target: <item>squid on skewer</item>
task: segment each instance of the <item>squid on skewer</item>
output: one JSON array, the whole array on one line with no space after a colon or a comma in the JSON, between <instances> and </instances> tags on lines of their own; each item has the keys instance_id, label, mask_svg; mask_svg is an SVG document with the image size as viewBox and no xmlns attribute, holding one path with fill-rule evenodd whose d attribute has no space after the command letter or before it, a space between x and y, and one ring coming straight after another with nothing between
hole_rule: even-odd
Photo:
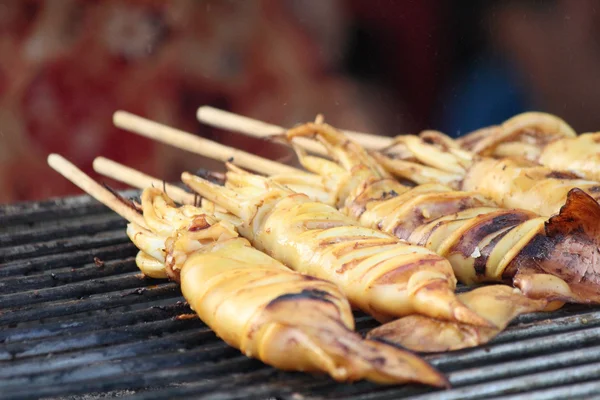
<instances>
[{"instance_id":1,"label":"squid on skewer","mask_svg":"<svg viewBox=\"0 0 600 400\"><path fill-rule=\"evenodd\" d=\"M228 344L239 349L249 357L253 357L280 369L313 372L326 372L339 382L366 379L382 383L419 382L436 386L447 386L446 380L423 360L412 354L382 343L363 339L353 331L354 321L349 304L336 285L326 281L306 276L292 271L279 262L252 247L247 240L239 237L233 224L223 219L218 221L201 209L191 206L175 207L172 201L158 189L146 189L142 195L143 216L149 230L134 223L128 224L127 234L140 250L136 259L138 265L145 274L156 277L167 276L180 283L183 294L190 306L209 327Z\"/></svg>"},{"instance_id":2,"label":"squid on skewer","mask_svg":"<svg viewBox=\"0 0 600 400\"><path fill-rule=\"evenodd\" d=\"M563 120L551 114L535 112L527 112L511 118L500 125L480 129L456 140L456 144L463 149L482 156L497 158L514 158L528 160L544 166L552 170L572 173L577 177L594 181L600 181L600 132L594 133L585 133L578 136L572 128Z\"/></svg>"},{"instance_id":3,"label":"squid on skewer","mask_svg":"<svg viewBox=\"0 0 600 400\"><path fill-rule=\"evenodd\" d=\"M399 319L370 332L371 337L403 344L410 349L427 352L458 349L482 343L492 338L513 318L519 314L543 309L547 302L543 300L533 300L526 298L516 289L496 285L477 289L469 294L458 294L464 304L493 321L497 328L477 327L470 325L443 321L415 315ZM98 159L94 161L94 168L99 173L121 181L125 181L139 188L145 188L156 180L136 171L108 160ZM318 176L305 174L291 178L286 174L284 180L293 185L299 185L303 188L312 185L311 194L318 190L326 193L324 188L316 185ZM231 215L222 215L214 204L203 200L202 208L210 214L232 219ZM191 201L190 194L180 192L175 188L167 185L163 189L175 194L180 202L185 203ZM226 184L242 187L244 182L236 179L240 173L247 178L253 176L240 169L237 174L231 175ZM225 177L220 174L210 174L219 183L225 182ZM164 273L164 265L155 260ZM257 179L258 188L262 187L262 181ZM436 333L441 327L443 334ZM132 180L132 175L138 179ZM146 254L140 251L140 255Z\"/></svg>"},{"instance_id":4,"label":"squid on skewer","mask_svg":"<svg viewBox=\"0 0 600 400\"><path fill-rule=\"evenodd\" d=\"M525 112L509 119L500 125L481 128L460 138L456 139L456 144L465 150L483 156L500 158L517 157L537 162L547 144L567 138L573 138L577 136L576 132L563 120L553 115L540 112Z\"/></svg>"},{"instance_id":5,"label":"squid on skewer","mask_svg":"<svg viewBox=\"0 0 600 400\"><path fill-rule=\"evenodd\" d=\"M443 321L420 315L413 315L393 321L373 331L374 338L390 341L404 346L413 350L425 352L448 350L454 350L484 343L496 336L515 317L523 313L544 310L548 305L546 299L531 299L524 296L519 289L511 288L507 286L497 285L480 288L467 294L459 294L457 298L464 298L464 304L478 314L494 323L495 327L487 327L475 326L452 321ZM259 193L264 190L264 178L258 178L251 174L229 164L227 176L226 187L242 189L247 193ZM300 186L297 178L291 179L286 176L272 176L269 180L279 182L285 180L292 182L292 186L304 188L309 184L313 184L310 194L320 191L327 193L326 185L334 181L325 179L325 182L315 183L313 179L305 179ZM321 166L329 166L330 173L340 166L325 160L313 158ZM349 177L346 183L353 182L355 178L362 174L355 168L351 176L342 171L337 176ZM330 195L330 202L335 203L340 200L340 196ZM437 328L442 329L443 334L435 334ZM368 174L368 167L361 172ZM347 187L350 185L344 184L340 188ZM415 329L416 323L421 328ZM307 158L301 156L305 163ZM360 180L354 183L360 184ZM319 197L325 197L322 193Z\"/></svg>"},{"instance_id":6,"label":"squid on skewer","mask_svg":"<svg viewBox=\"0 0 600 400\"><path fill-rule=\"evenodd\" d=\"M440 184L427 184L414 187L405 186L390 177L364 149L344 137L340 132L325 124L307 124L287 132L289 140L301 136L316 136L338 164L297 151L301 162L309 170L320 174L325 179L323 185L336 193L331 198L347 214L359 219L364 226L375 227L414 244L424 245L450 260L458 279L467 284L492 281L511 283L521 290L498 286L485 287L458 296L465 305L494 323L496 328L472 327L454 322L440 321L422 316L410 316L387 324L373 331L372 337L389 340L418 351L453 350L487 342L501 331L513 318L522 313L557 308L564 302L600 303L600 259L598 249L600 206L582 191L574 190L569 194L567 203L558 215L548 219L524 210L500 208L476 193L455 191ZM585 215L597 217L590 221Z\"/></svg>"},{"instance_id":7,"label":"squid on skewer","mask_svg":"<svg viewBox=\"0 0 600 400\"><path fill-rule=\"evenodd\" d=\"M334 162L307 156L299 150L300 161L307 169L325 176L328 186L337 191L338 206L347 214L359 220L362 225L381 229L411 243L427 247L450 261L459 280L467 284L483 282L508 282L520 288L527 297L567 302L585 303L600 302L600 254L598 250L600 235L600 205L580 190L572 190L560 213L548 219L525 210L499 208L478 193L455 191L441 184L427 184L414 187L408 187L391 178L364 149L346 138L342 133L325 124L307 124L287 132L288 139L301 136L316 136L327 148L340 167L336 176L329 173L335 168L322 166Z\"/></svg>"},{"instance_id":8,"label":"squid on skewer","mask_svg":"<svg viewBox=\"0 0 600 400\"><path fill-rule=\"evenodd\" d=\"M458 295L459 299L466 305L481 315L484 315L496 325L494 328L475 326L447 321L443 321L418 315L413 315L396 320L380 326L370 331L366 336L371 339L376 339L399 344L414 351L427 352L440 352L457 350L476 346L487 343L505 329L514 318L522 314L543 310L547 303L544 299L536 300L523 296L519 290L505 285L492 285L478 288Z\"/></svg>"},{"instance_id":9,"label":"squid on skewer","mask_svg":"<svg viewBox=\"0 0 600 400\"><path fill-rule=\"evenodd\" d=\"M240 220L213 207L221 219L219 223L200 209L188 205L177 209L169 198L156 189L146 189L142 195L142 215L138 214L138 207L131 207L58 154L50 154L47 163L66 178L130 222L127 228L128 235L140 250L136 260L143 273L159 278L169 276L180 283L185 298L204 321L229 344L252 356L281 369L300 371L329 373L336 381L366 379L382 383L418 382L435 386L448 386L448 381L422 359L412 354L384 344L363 339L352 331L354 323L349 304L335 284L295 273L277 261L251 247L247 240L240 238L234 226ZM156 179L137 174L143 180Z\"/></svg>"},{"instance_id":10,"label":"squid on skewer","mask_svg":"<svg viewBox=\"0 0 600 400\"><path fill-rule=\"evenodd\" d=\"M570 172L582 178L596 181L600 181L600 131L593 133L585 133L580 135L575 138L566 138L558 140L548 144L542 151L538 160L539 163L553 170Z\"/></svg>"},{"instance_id":11,"label":"squid on skewer","mask_svg":"<svg viewBox=\"0 0 600 400\"><path fill-rule=\"evenodd\" d=\"M386 169L396 176L419 184L430 183L442 183L457 189L479 192L503 207L527 209L543 216L555 215L565 203L569 192L574 188L578 188L597 201L600 199L600 183L593 181L581 179L572 174L554 171L546 167L525 164L522 160L483 158L450 145L442 133L430 133L422 137L410 136L396 137L394 145L384 151L371 153Z\"/></svg>"},{"instance_id":12,"label":"squid on skewer","mask_svg":"<svg viewBox=\"0 0 600 400\"><path fill-rule=\"evenodd\" d=\"M248 173L231 187L223 187L184 172L182 179L193 190L205 198L240 218L242 222L238 227L239 232L251 241L254 246L293 269L304 274L332 281L340 287L353 305L383 321L415 313L452 321L458 321L474 325L491 326L489 322L472 311L456 300L455 292L456 279L448 261L423 247L409 245L386 233L360 226L355 219L343 214L333 207L310 199L266 178Z\"/></svg>"}]
</instances>

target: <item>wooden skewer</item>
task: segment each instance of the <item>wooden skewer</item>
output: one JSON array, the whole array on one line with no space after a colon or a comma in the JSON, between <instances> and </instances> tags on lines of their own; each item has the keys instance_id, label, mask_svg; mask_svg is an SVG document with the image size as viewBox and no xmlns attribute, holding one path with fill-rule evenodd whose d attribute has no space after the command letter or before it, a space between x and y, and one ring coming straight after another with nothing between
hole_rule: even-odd
<instances>
[{"instance_id":1,"label":"wooden skewer","mask_svg":"<svg viewBox=\"0 0 600 400\"><path fill-rule=\"evenodd\" d=\"M208 106L202 106L197 111L197 119L201 122L214 127L235 132L238 132L248 136L264 138L282 134L286 131L284 128L264 122ZM327 155L326 149L318 142L304 138L297 138L293 140L300 146L306 150L321 155Z\"/></svg>"},{"instance_id":2,"label":"wooden skewer","mask_svg":"<svg viewBox=\"0 0 600 400\"><path fill-rule=\"evenodd\" d=\"M56 154L50 154L47 160L48 164L67 179L79 187L88 194L111 209L130 222L133 222L147 229L147 226L141 214L126 205L107 189L100 185L69 161L60 155Z\"/></svg>"},{"instance_id":3,"label":"wooden skewer","mask_svg":"<svg viewBox=\"0 0 600 400\"><path fill-rule=\"evenodd\" d=\"M117 111L112 118L115 126L146 137L201 155L225 162L229 161L241 167L256 171L268 172L269 174L290 173L298 173L302 171L293 167L278 163L232 147L226 146L210 140L164 125L149 120L124 111Z\"/></svg>"},{"instance_id":4,"label":"wooden skewer","mask_svg":"<svg viewBox=\"0 0 600 400\"><path fill-rule=\"evenodd\" d=\"M183 204L195 205L196 196L176 186L167 183L157 178L145 174L132 168L103 157L97 157L93 163L93 167L96 172L102 175L127 184L135 188L144 189L149 187L153 187L164 190L172 200L178 203Z\"/></svg>"},{"instance_id":5,"label":"wooden skewer","mask_svg":"<svg viewBox=\"0 0 600 400\"><path fill-rule=\"evenodd\" d=\"M222 207L239 218L243 215L243 210L238 197L235 192L228 188L224 187L220 187L210 182L200 178L187 172L183 172L181 178L184 183L194 191L210 202Z\"/></svg>"},{"instance_id":6,"label":"wooden skewer","mask_svg":"<svg viewBox=\"0 0 600 400\"><path fill-rule=\"evenodd\" d=\"M219 128L238 132L247 135L257 137L267 137L280 134L285 132L285 128L270 124L233 113L208 106L202 106L197 111L197 119L201 122ZM382 149L392 144L393 138L345 130L341 131L362 146L371 149ZM320 143L304 138L297 138L293 140L306 150L322 155L327 155L326 151Z\"/></svg>"},{"instance_id":7,"label":"wooden skewer","mask_svg":"<svg viewBox=\"0 0 600 400\"><path fill-rule=\"evenodd\" d=\"M385 148L389 146L393 143L393 138L391 137L372 134L347 130L342 130L343 133L349 136L353 140L362 146L368 149L379 150Z\"/></svg>"}]
</instances>

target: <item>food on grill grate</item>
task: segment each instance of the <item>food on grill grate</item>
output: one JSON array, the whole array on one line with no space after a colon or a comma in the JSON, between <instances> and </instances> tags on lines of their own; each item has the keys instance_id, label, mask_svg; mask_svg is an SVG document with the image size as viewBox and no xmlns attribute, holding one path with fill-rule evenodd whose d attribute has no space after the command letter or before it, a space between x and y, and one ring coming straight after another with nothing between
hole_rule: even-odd
<instances>
[{"instance_id":1,"label":"food on grill grate","mask_svg":"<svg viewBox=\"0 0 600 400\"><path fill-rule=\"evenodd\" d=\"M577 135L567 123L554 115L538 112L528 112L514 116L501 125L483 128L455 140L438 131L425 130L418 135L428 142L436 142L446 149L452 149L452 153L459 154L471 161L474 154L481 156L515 160L519 166L545 166L558 175L577 177L594 181L600 181L600 132ZM283 132L283 128L207 106L203 106L198 109L197 116L199 121L215 127L237 131L252 136L261 137L270 136ZM453 183L458 184L464 174L463 167L451 173L453 161L439 154L430 154L429 160L438 165L441 170L401 162L402 159L415 160L409 152L396 149L395 153L397 168L414 170L413 174L422 181L446 179L447 184ZM349 131L342 131L354 141L370 150L377 151L393 146L395 142L393 138ZM327 150L315 142L301 140L297 143L307 150L316 154L325 155ZM402 140L413 135L403 135L396 138Z\"/></svg>"},{"instance_id":2,"label":"food on grill grate","mask_svg":"<svg viewBox=\"0 0 600 400\"><path fill-rule=\"evenodd\" d=\"M142 195L144 218L151 232L132 223L128 227L128 237L141 249L138 264L143 272L147 273L145 260L150 259L153 273L155 263L163 264L171 278L180 283L183 294L193 310L226 342L247 355L284 370L323 371L340 381L366 379L382 383L420 382L437 386L445 386L445 380L422 360L409 353L384 344L363 339L352 331L354 324L350 306L335 284L293 272L279 262L250 246L247 240L239 237L233 225L223 220L217 222L202 210L191 206L176 207L159 189L146 189Z\"/></svg>"},{"instance_id":3,"label":"food on grill grate","mask_svg":"<svg viewBox=\"0 0 600 400\"><path fill-rule=\"evenodd\" d=\"M222 187L185 172L181 178L194 191L240 218L242 222L237 229L257 247L296 271L331 281L339 285L354 306L372 315L381 321L416 313L449 320L484 326L492 325L459 302L454 294L456 279L448 261L423 247L410 245L386 233L360 226L356 220L343 214L331 206L311 200L304 194L297 194L284 186L260 176L248 174L234 186Z\"/></svg>"},{"instance_id":4,"label":"food on grill grate","mask_svg":"<svg viewBox=\"0 0 600 400\"><path fill-rule=\"evenodd\" d=\"M540 217L529 211L516 209L501 209L475 192L459 192L439 184L432 184L408 187L395 180L360 146L349 140L340 132L325 124L307 124L289 131L287 135L290 140L298 136L315 136L323 143L337 163L307 156L299 150L300 160L306 168L323 176L345 214L350 215L360 220L362 225L381 229L413 244L423 245L451 261L458 280L467 284L495 281L509 282L520 288L529 297L566 302L585 303L600 303L600 276L593 267L597 261L597 250L600 243L600 205L581 190L573 189L567 196L567 202L558 214L550 218Z\"/></svg>"},{"instance_id":5,"label":"food on grill grate","mask_svg":"<svg viewBox=\"0 0 600 400\"><path fill-rule=\"evenodd\" d=\"M452 389L437 392L424 385L380 385L365 381L352 384L338 383L326 376L280 371L243 355L220 340L198 318L181 320L175 316L191 312L184 302L178 285L163 280L141 279L135 260L136 249L125 233L124 220L86 195L24 204L0 205L0 276L2 313L0 317L0 385L3 398L10 399L102 397L126 393L136 399L194 398L205 397L231 400L244 398L381 400L398 399L485 399L507 396L511 398L590 399L600 394L600 345L600 308L570 304L552 313L536 313L521 316L487 346L426 356L452 383ZM378 325L373 319L361 313L355 313L356 329L362 333ZM99 269L92 260L96 255L106 263ZM138 191L126 191L124 197L137 196Z\"/></svg>"},{"instance_id":6,"label":"food on grill grate","mask_svg":"<svg viewBox=\"0 0 600 400\"><path fill-rule=\"evenodd\" d=\"M327 149L345 168L323 159L308 156L302 151L296 149L304 166L327 177L324 184L315 182L310 192L314 199L326 200L345 207L346 213L359 217L366 225L386 230L414 243L432 245L431 236L437 236L437 250L441 251L453 261L458 277L468 284L477 281L508 280L517 285L530 297L555 300L548 308L560 307L561 301L580 302L598 302L598 278L594 268L597 233L593 222L587 220L586 215L600 215L597 202L575 189L569 194L567 203L558 216L547 220L524 210L502 210L495 207L480 207L494 205L475 193L455 192L441 185L424 185L411 189L389 178L386 172L361 147L348 142L340 133L317 123L288 131L288 137L311 136L318 131ZM249 124L232 114L225 114L219 126L230 127L248 134L258 126L255 122ZM476 328L467 327L476 344L480 344L497 334L499 329L480 333ZM314 181L307 178L298 186L296 177L289 186L295 190L305 191ZM459 348L470 341L466 338L460 346L440 339L439 347ZM503 314L507 319L497 325L502 328L519 312ZM419 342L414 336L412 341L403 343L409 347ZM451 144L455 154L465 153ZM508 310L513 303L511 299L505 298ZM415 348L425 352L427 346L423 345ZM444 142L445 137L438 135L436 139ZM230 171L228 178L238 179ZM475 240L484 240L482 247ZM429 132L429 136L436 137L435 132ZM463 252L456 251L457 243ZM429 158L436 160L434 152ZM282 176L277 176L277 181L281 182ZM330 192L330 197L320 192ZM212 123L218 123L213 115ZM451 329L464 329L456 326Z\"/></svg>"},{"instance_id":7,"label":"food on grill grate","mask_svg":"<svg viewBox=\"0 0 600 400\"><path fill-rule=\"evenodd\" d=\"M594 219L584 215L600 215L600 209L597 203L580 191L573 190L560 214L547 220L524 210L503 210L476 193L455 192L441 185L423 185L412 189L390 179L384 169L359 146L347 141L343 135L331 128L325 134L320 123L289 131L289 137L315 134L318 127L322 139L344 168L332 162L298 152L304 166L322 173L328 178L322 184L308 176L298 183L302 175L296 175L290 184L279 175L275 181L282 182L293 188L312 186L311 196L344 205L347 213L358 217L368 226L381 228L416 243L433 245L432 236L444 247L438 250L456 261L457 275L467 283L495 280L509 280L520 285L529 296L584 303L597 301L598 278L593 266L595 262L595 250L598 239ZM235 121L222 121L219 126L235 126ZM462 251L452 255L446 254L459 245ZM554 260L555 256L568 267L563 268ZM432 207L416 207L430 202ZM228 177L235 179L235 174L229 172ZM448 226L439 229L438 222ZM442 232L446 234L454 233L448 239ZM240 131L250 132L246 127Z\"/></svg>"},{"instance_id":8,"label":"food on grill grate","mask_svg":"<svg viewBox=\"0 0 600 400\"><path fill-rule=\"evenodd\" d=\"M418 184L431 183L444 183L459 189L481 193L502 206L526 209L544 216L556 214L564 203L570 190L577 188L583 191L596 200L600 199L600 183L581 179L572 174L553 171L547 167L526 165L521 162L509 159L498 160L490 158L481 158L458 149L446 146L438 139L440 135L427 135L427 139L411 136L403 136L395 138L395 145L382 152L372 152L373 156L395 176L412 181Z\"/></svg>"},{"instance_id":9,"label":"food on grill grate","mask_svg":"<svg viewBox=\"0 0 600 400\"><path fill-rule=\"evenodd\" d=\"M469 191L477 191L504 207L528 210L543 216L550 216L557 213L565 203L567 194L572 188L579 188L596 200L600 200L600 184L594 181L579 179L577 175L562 169L556 171L536 164L523 158L498 160L480 157L468 151L461 149L456 141L437 131L424 131L419 136L407 135L399 136L394 139L353 132L346 133L351 139L369 149L370 154L383 166L396 177L416 184L439 183L458 189ZM285 132L285 129L231 113L205 106L198 109L199 120L210 125L237 131L254 137L268 137ZM573 159L584 160L585 166L588 170L600 171L600 166L594 162L597 156L597 143L585 150L590 153L580 154L576 150L585 143L596 140L596 134L585 134L574 140L579 141L567 150L568 155L548 156L552 158L569 157ZM318 143L299 138L297 145L309 151L323 155L327 155L327 150ZM557 124L555 131L568 130L552 119L547 125ZM259 169L262 173L277 174L278 170L266 169ZM236 165L248 164L243 156L236 160ZM197 147L192 151L208 155Z\"/></svg>"},{"instance_id":10,"label":"food on grill grate","mask_svg":"<svg viewBox=\"0 0 600 400\"><path fill-rule=\"evenodd\" d=\"M487 343L505 329L512 320L522 314L543 310L548 303L543 300L534 300L526 297L517 289L502 285L492 285L478 288L458 295L459 299L466 305L495 324L494 328L476 326L440 320L418 315L407 316L380 326L370 331L367 336L369 338L383 340L387 342L396 343L415 351L426 352L439 352L457 350L476 346Z\"/></svg>"},{"instance_id":11,"label":"food on grill grate","mask_svg":"<svg viewBox=\"0 0 600 400\"><path fill-rule=\"evenodd\" d=\"M320 183L304 173L277 176L274 181L308 194L316 200L334 203L339 207L345 205L346 213L357 217L367 226L379 228L415 243L428 245L452 259L457 276L467 283L482 281L508 281L520 287L528 297L553 300L548 309L559 307L562 301L579 302L595 302L598 298L597 277L594 269L585 267L594 263L596 237L594 224L585 222L581 209L599 215L597 203L576 190L570 193L568 203L558 217L549 220L524 210L502 210L476 193L455 192L441 185L424 185L411 189L391 179L384 169L359 146L352 145L350 150L334 144L346 143L344 136L331 128L329 132L329 140L322 138L331 154L343 164L345 169L327 160L306 156L302 151L297 152L305 167L321 173L329 178ZM222 127L232 127L248 134L259 122L226 114L223 121L211 120ZM290 137L315 135L314 131L305 127L288 132ZM230 172L227 179L233 183L247 179ZM451 156L458 155L469 158L451 142L447 147L455 150ZM445 145L445 138L430 131L430 135ZM567 265L564 269L553 259L555 255ZM435 151L428 159L437 160ZM562 236L565 232L570 236L566 241ZM463 168L457 161L453 168ZM200 150L203 155L212 156L207 152ZM311 128L324 127L319 123Z\"/></svg>"},{"instance_id":12,"label":"food on grill grate","mask_svg":"<svg viewBox=\"0 0 600 400\"><path fill-rule=\"evenodd\" d=\"M217 221L200 208L188 205L178 208L160 189L148 188L142 193L143 221L130 222L127 229L128 236L140 250L136 259L139 268L148 276L159 278L169 277L179 283L185 298L200 317L219 337L248 356L257 358L280 369L313 372L328 372L335 380L346 381L366 379L381 383L395 383L418 382L441 387L449 385L446 379L420 358L408 352L382 343L364 339L354 332L354 321L349 304L335 284L303 275L292 271L279 262L252 247L246 239L240 238L233 224L226 220ZM57 170L107 204L113 206L122 201L96 185L88 176L81 180L83 173L59 156L52 155L48 162ZM236 217L227 217L235 223Z\"/></svg>"},{"instance_id":13,"label":"food on grill grate","mask_svg":"<svg viewBox=\"0 0 600 400\"><path fill-rule=\"evenodd\" d=\"M498 126L493 126L477 130L456 140L456 143L465 149L483 156L498 158L521 158L535 162L556 171L572 172L579 177L600 182L600 132L577 135L574 131L565 121L551 114L532 112L528 112L513 117Z\"/></svg>"},{"instance_id":14,"label":"food on grill grate","mask_svg":"<svg viewBox=\"0 0 600 400\"><path fill-rule=\"evenodd\" d=\"M573 138L577 136L576 132L563 120L553 115L539 112L525 112L509 119L500 125L481 128L456 140L456 144L466 150L483 156L500 158L509 157L514 157L537 161L547 145L565 138Z\"/></svg>"},{"instance_id":15,"label":"food on grill grate","mask_svg":"<svg viewBox=\"0 0 600 400\"><path fill-rule=\"evenodd\" d=\"M215 395L221 398L275 397L288 398L309 397L399 398L423 393L428 398L476 399L524 392L519 398L540 396L546 398L589 398L600 393L599 383L598 312L583 306L568 306L559 311L519 317L519 322L488 346L456 353L440 354L428 357L440 370L447 371L455 389L446 392L430 393L423 386L379 387L365 382L353 385L337 385L332 380L314 378L307 375L278 372L239 354L220 341L197 319L176 318L178 314L190 312L185 304L164 307L164 301L175 301L180 292L174 284L140 280L133 270L133 254L124 234L116 235L119 221L86 198L0 207L0 221L9 231L0 233L0 272L3 290L0 337L2 360L0 364L0 382L3 397L16 398L58 396L95 391L108 395L119 389L141 390L139 398L156 398ZM406 335L415 331L422 337L441 330L448 348L484 333L484 327L470 332L458 324L436 321L419 315L403 318L393 333ZM472 299L476 292L498 288L497 299L515 294L507 287L490 286L457 296L474 309L494 307L493 302L486 304ZM567 236L581 228L568 216L556 219L555 233ZM513 309L503 308L494 323L510 319L514 313L527 312L523 304L515 302ZM310 175L294 177L284 176L291 186L316 183ZM374 325L373 319L358 314L358 331L364 331ZM141 218L125 199L120 205L133 213L132 219ZM184 203L197 204L195 197L183 192ZM381 327L370 334L389 335ZM575 207L581 216L591 210ZM160 181L159 186L171 192L172 188ZM317 192L326 197L325 186ZM103 264L91 262L97 256ZM416 340L412 335L404 340Z\"/></svg>"},{"instance_id":16,"label":"food on grill grate","mask_svg":"<svg viewBox=\"0 0 600 400\"><path fill-rule=\"evenodd\" d=\"M558 213L571 189L580 188L596 200L600 199L600 159L600 133L583 134L575 138L572 129L563 121L552 115L541 113L524 113L509 120L499 127L484 128L465 139L454 140L438 131L424 131L419 136L407 135L399 136L394 139L353 132L347 133L353 140L370 149L370 153L387 169L396 176L418 184L441 183L457 189L480 192L504 207L526 209L546 217ZM199 120L213 126L234 130L251 136L268 137L284 132L283 128L205 106L198 110ZM316 154L328 154L318 143L302 140L297 145ZM481 156L460 147L460 143L469 148L487 154L484 150L490 148L504 158L499 160ZM503 140L517 140L505 144ZM264 173L268 170L260 169Z\"/></svg>"},{"instance_id":17,"label":"food on grill grate","mask_svg":"<svg viewBox=\"0 0 600 400\"><path fill-rule=\"evenodd\" d=\"M547 307L547 301L543 299L539 300L530 299L523 296L519 290L503 286L496 285L483 287L458 296L467 306L493 323L494 328L472 326L468 324L452 323L414 315L391 322L372 333L378 339L401 344L412 350L424 352L436 352L446 350L454 350L473 346L487 342L501 332L512 319L521 314L536 311L541 311ZM127 182L134 187L145 188L153 179L127 167L103 158L97 158L94 162L95 171L119 181ZM240 169L234 168L240 176L232 180L233 174L228 173L228 184L238 184L243 183L243 178L249 179L253 176ZM184 196L178 196L185 202L192 195L186 192ZM169 187L169 191L173 191L177 193L176 188ZM210 206L214 209L213 202L202 206ZM442 330L443 334L431 333Z\"/></svg>"},{"instance_id":18,"label":"food on grill grate","mask_svg":"<svg viewBox=\"0 0 600 400\"><path fill-rule=\"evenodd\" d=\"M566 171L571 172L582 178L596 181L600 181L600 132L594 133L584 133L574 138L566 138L558 140L548 144L543 150L538 160L540 164L557 171Z\"/></svg>"}]
</instances>

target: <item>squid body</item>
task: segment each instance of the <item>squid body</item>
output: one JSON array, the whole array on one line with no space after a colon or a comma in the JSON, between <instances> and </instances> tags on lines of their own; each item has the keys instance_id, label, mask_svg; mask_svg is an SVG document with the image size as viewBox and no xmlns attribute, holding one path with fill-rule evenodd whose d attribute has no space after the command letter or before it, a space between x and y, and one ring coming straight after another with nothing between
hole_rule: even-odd
<instances>
[{"instance_id":1,"label":"squid body","mask_svg":"<svg viewBox=\"0 0 600 400\"><path fill-rule=\"evenodd\" d=\"M363 339L353 331L354 322L349 303L336 285L326 281L294 272L281 263L252 247L246 239L239 237L234 224L238 222L234 216L224 216L219 222L202 209L190 206L175 207L172 201L158 189L146 189L142 196L143 215L148 229L132 223L128 224L127 234L139 249L137 264L145 274L159 278L167 276L180 283L183 295L200 318L226 342L246 354L280 369L313 372L325 372L338 381L365 379L381 383L418 382L435 386L447 386L446 379L424 361L411 353L379 342Z\"/></svg>"}]
</instances>

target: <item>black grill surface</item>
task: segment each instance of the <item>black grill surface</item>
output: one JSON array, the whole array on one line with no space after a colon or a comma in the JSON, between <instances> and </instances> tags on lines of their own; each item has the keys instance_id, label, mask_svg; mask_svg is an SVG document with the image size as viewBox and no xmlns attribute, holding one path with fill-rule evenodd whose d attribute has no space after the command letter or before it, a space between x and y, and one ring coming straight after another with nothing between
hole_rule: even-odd
<instances>
[{"instance_id":1,"label":"black grill surface","mask_svg":"<svg viewBox=\"0 0 600 400\"><path fill-rule=\"evenodd\" d=\"M184 398L233 399L403 399L487 399L491 398L588 399L600 395L600 308L569 306L556 312L533 314L521 317L489 345L469 350L426 356L430 362L449 376L453 390L436 390L420 386L381 386L365 382L338 384L327 377L281 372L242 355L222 342L198 319L193 317L175 283L142 278L134 263L135 249L125 234L125 221L86 195L57 200L0 207L0 398L99 398L129 396L141 399ZM357 315L357 328L363 333L377 325L369 316Z\"/></svg>"}]
</instances>

